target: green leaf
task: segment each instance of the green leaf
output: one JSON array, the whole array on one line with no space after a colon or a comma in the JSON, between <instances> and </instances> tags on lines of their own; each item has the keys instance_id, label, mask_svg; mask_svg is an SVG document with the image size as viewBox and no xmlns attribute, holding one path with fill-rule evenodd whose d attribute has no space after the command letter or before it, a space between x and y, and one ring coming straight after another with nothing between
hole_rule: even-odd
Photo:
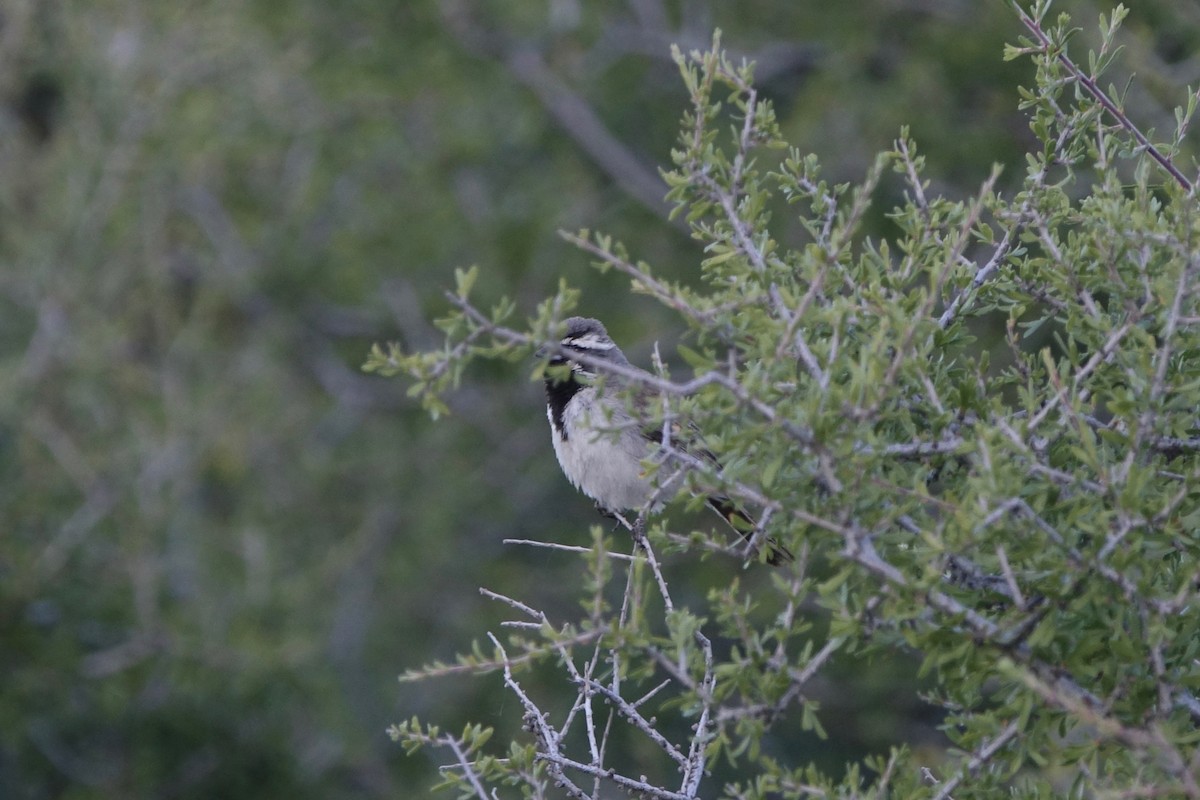
<instances>
[{"instance_id":1,"label":"green leaf","mask_svg":"<svg viewBox=\"0 0 1200 800\"><path fill-rule=\"evenodd\" d=\"M465 271L460 268L455 269L456 294L461 300L466 300L479 275L479 269L478 265L474 265Z\"/></svg>"}]
</instances>

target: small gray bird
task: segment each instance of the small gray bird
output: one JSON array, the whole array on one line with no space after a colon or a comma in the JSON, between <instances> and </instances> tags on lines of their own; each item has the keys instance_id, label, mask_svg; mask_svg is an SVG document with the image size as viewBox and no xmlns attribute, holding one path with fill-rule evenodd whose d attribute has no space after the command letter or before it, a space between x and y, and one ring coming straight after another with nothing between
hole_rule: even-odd
<instances>
[{"instance_id":1,"label":"small gray bird","mask_svg":"<svg viewBox=\"0 0 1200 800\"><path fill-rule=\"evenodd\" d=\"M573 316L565 321L566 331L557 349L538 352L549 357L549 366L569 366L569 372L547 370L545 381L548 415L555 454L569 482L596 502L598 509L607 514L642 509L657 496L663 500L670 499L683 476L675 477L664 487L658 487L640 463L658 452L662 442L662 428L648 427L634 416L620 393L633 382L629 377L604 370L603 363L636 370L609 336L603 324L594 319ZM705 501L747 540L753 536L753 522L730 499L718 496L708 496ZM791 553L776 541L768 540L768 562L776 565L793 559ZM674 447L715 462L710 452L690 448L687 441L674 441ZM633 401L634 406L646 406L650 400L644 393ZM595 382L599 374L605 374L605 390L602 394ZM592 362L586 365L573 355L582 354Z\"/></svg>"}]
</instances>

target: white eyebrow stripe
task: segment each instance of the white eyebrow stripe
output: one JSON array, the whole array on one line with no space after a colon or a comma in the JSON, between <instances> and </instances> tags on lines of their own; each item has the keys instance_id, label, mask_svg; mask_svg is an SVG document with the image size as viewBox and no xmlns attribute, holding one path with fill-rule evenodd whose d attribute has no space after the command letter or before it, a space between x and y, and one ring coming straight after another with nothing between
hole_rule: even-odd
<instances>
[{"instance_id":1,"label":"white eyebrow stripe","mask_svg":"<svg viewBox=\"0 0 1200 800\"><path fill-rule=\"evenodd\" d=\"M593 333L589 333L581 337L564 339L562 344L566 347L571 347L583 350L600 350L605 351L613 349L616 345L612 341Z\"/></svg>"}]
</instances>

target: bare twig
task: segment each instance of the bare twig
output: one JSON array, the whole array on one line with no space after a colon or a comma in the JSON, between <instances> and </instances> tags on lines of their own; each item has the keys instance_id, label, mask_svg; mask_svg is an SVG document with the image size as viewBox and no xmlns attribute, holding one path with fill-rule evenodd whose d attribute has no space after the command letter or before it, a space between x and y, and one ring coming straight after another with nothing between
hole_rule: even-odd
<instances>
[{"instance_id":1,"label":"bare twig","mask_svg":"<svg viewBox=\"0 0 1200 800\"><path fill-rule=\"evenodd\" d=\"M509 538L503 540L503 543L549 549L584 555L592 555L596 552L594 548L534 540ZM635 560L637 556L618 552L606 551L604 557L622 561L630 561Z\"/></svg>"}]
</instances>

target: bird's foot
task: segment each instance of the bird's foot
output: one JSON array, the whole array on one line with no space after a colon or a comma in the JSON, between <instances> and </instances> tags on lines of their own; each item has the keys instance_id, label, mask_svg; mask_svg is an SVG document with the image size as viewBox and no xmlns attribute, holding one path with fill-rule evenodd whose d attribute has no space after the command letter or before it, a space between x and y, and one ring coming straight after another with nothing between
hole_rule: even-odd
<instances>
[{"instance_id":1,"label":"bird's foot","mask_svg":"<svg viewBox=\"0 0 1200 800\"><path fill-rule=\"evenodd\" d=\"M617 513L609 509L598 501L594 501L594 506L597 512L599 513L604 517L618 522L620 518Z\"/></svg>"}]
</instances>

